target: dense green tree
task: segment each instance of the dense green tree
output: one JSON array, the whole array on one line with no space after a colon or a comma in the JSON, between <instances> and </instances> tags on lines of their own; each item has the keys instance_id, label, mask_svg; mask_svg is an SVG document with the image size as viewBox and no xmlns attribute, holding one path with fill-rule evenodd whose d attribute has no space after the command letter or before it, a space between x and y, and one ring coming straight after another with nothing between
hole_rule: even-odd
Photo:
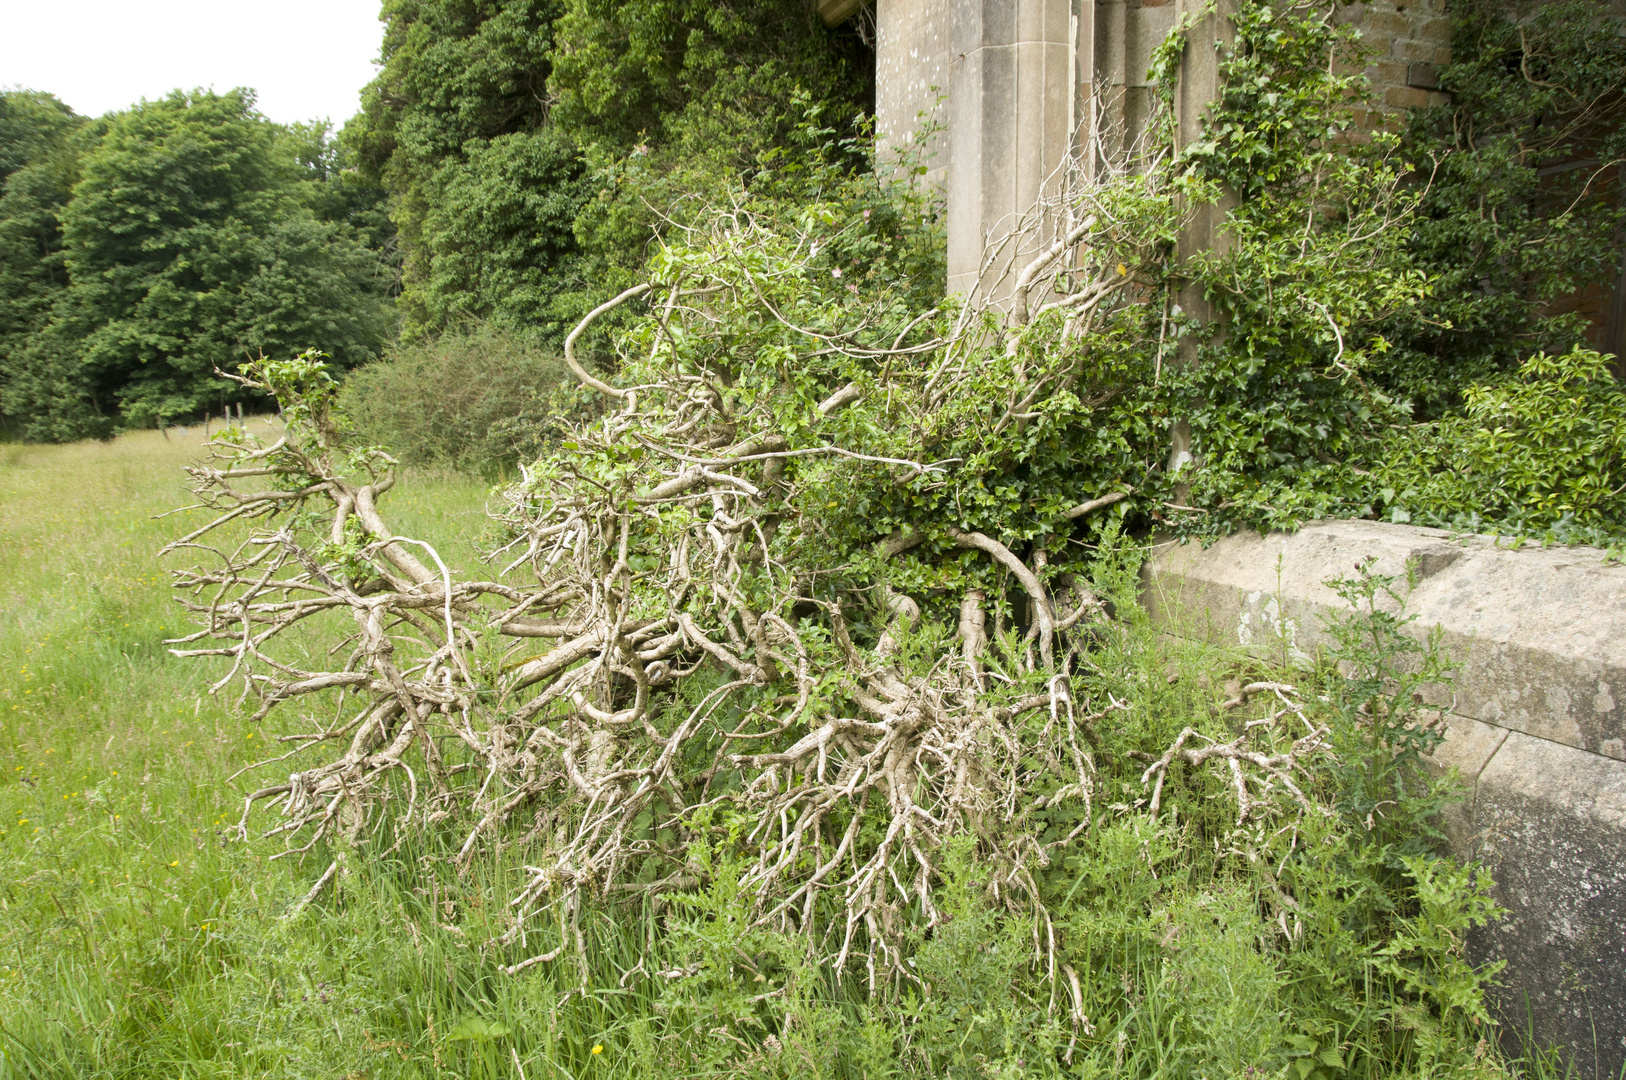
<instances>
[{"instance_id":1,"label":"dense green tree","mask_svg":"<svg viewBox=\"0 0 1626 1080\"><path fill-rule=\"evenodd\" d=\"M318 344L345 367L372 358L389 329L388 276L345 215L331 183L317 183L296 139L255 112L250 91L177 93L115 116L83 156L72 198L60 212L68 285L53 304L50 322L13 361L6 387L6 408L32 437L58 439L105 433L114 426L188 415L231 399L230 391L212 372L263 353L287 355Z\"/></svg>"},{"instance_id":2,"label":"dense green tree","mask_svg":"<svg viewBox=\"0 0 1626 1080\"><path fill-rule=\"evenodd\" d=\"M551 290L539 284L558 280L578 197L572 184L581 172L573 150L539 134L548 116L547 83L553 24L560 7L552 0L475 3L464 0L384 0L383 70L363 94L363 111L346 126L343 142L354 150L363 173L391 192L391 216L399 233L403 275L402 311L405 335L414 339L464 317L488 318L511 325L529 320ZM517 277L524 279L515 297L497 283Z\"/></svg>"},{"instance_id":3,"label":"dense green tree","mask_svg":"<svg viewBox=\"0 0 1626 1080\"><path fill-rule=\"evenodd\" d=\"M565 10L555 27L557 42L550 88L558 100L558 121L587 141L629 147L647 141L659 144L687 144L690 151L702 150L695 138L724 130L757 137L725 148L750 152L767 137L782 136L801 119L792 106L797 98L859 106L870 102L870 79L862 49L850 32L826 30L810 4L772 0L730 4L705 3L700 0L565 0Z\"/></svg>"},{"instance_id":4,"label":"dense green tree","mask_svg":"<svg viewBox=\"0 0 1626 1080\"><path fill-rule=\"evenodd\" d=\"M544 339L560 337L581 310L618 286L642 262L655 225L687 195L754 167L760 154L783 141L812 107L844 123L867 101L873 73L855 34L827 30L803 3L757 0L728 6L625 0L385 0L384 68L364 96L364 110L344 132L363 169L389 189L402 247L404 332L409 339L437 333L467 318L485 319Z\"/></svg>"},{"instance_id":5,"label":"dense green tree","mask_svg":"<svg viewBox=\"0 0 1626 1080\"><path fill-rule=\"evenodd\" d=\"M54 97L29 91L0 91L0 388L7 382L11 367L31 336L44 325L55 300L68 281L63 261L60 216L78 176L76 136L85 122ZM0 404L0 422L12 425Z\"/></svg>"},{"instance_id":6,"label":"dense green tree","mask_svg":"<svg viewBox=\"0 0 1626 1080\"><path fill-rule=\"evenodd\" d=\"M327 121L289 124L279 132L282 143L293 155L303 184L301 198L308 203L319 220L351 226L365 245L379 257L381 273L393 276L399 272L394 226L389 218L387 194L375 179L358 168L354 153Z\"/></svg>"},{"instance_id":7,"label":"dense green tree","mask_svg":"<svg viewBox=\"0 0 1626 1080\"><path fill-rule=\"evenodd\" d=\"M66 139L83 121L71 108L52 95L30 90L0 90L0 182L21 167L55 153Z\"/></svg>"}]
</instances>

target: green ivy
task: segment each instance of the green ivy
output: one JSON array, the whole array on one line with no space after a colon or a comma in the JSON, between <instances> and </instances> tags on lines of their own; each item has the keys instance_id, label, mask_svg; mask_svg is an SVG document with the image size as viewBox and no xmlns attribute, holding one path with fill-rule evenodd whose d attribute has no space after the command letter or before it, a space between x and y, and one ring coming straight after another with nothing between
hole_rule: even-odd
<instances>
[{"instance_id":1,"label":"green ivy","mask_svg":"<svg viewBox=\"0 0 1626 1080\"><path fill-rule=\"evenodd\" d=\"M1601 354L1578 347L1554 357L1540 352L1504 376L1466 388L1464 411L1409 429L1389 439L1383 465L1376 473L1390 520L1480 529L1490 528L1562 539L1619 540L1626 517L1626 395Z\"/></svg>"}]
</instances>

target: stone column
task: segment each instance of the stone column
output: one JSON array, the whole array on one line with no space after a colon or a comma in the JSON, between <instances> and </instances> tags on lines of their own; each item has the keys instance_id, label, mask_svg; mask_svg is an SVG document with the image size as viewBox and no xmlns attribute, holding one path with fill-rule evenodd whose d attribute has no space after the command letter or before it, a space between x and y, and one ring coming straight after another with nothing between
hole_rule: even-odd
<instances>
[{"instance_id":1,"label":"stone column","mask_svg":"<svg viewBox=\"0 0 1626 1080\"><path fill-rule=\"evenodd\" d=\"M1077 45L1080 19L1073 0L951 0L951 56L949 77L948 252L949 291L964 295L976 287L985 251L1009 237L1015 225L1044 199L1060 193L1076 127ZM1010 288L1011 270L1049 241L1041 232L1027 239L1020 251L1008 245L988 287L996 301Z\"/></svg>"},{"instance_id":2,"label":"stone column","mask_svg":"<svg viewBox=\"0 0 1626 1080\"><path fill-rule=\"evenodd\" d=\"M1231 17L1237 9L1237 0L1221 0L1186 33L1186 50L1174 102L1177 146L1184 147L1200 140L1211 106L1221 92L1220 49L1234 41L1235 32ZM1177 238L1177 258L1182 262L1201 252L1222 253L1228 244L1222 226L1229 211L1236 205L1235 197L1228 194L1217 203L1201 206ZM1176 300L1185 312L1207 323L1213 313L1198 286L1188 285L1178 292ZM1174 0L1177 13L1202 11L1206 0ZM1182 360L1193 359L1184 353L1192 346L1182 345Z\"/></svg>"},{"instance_id":3,"label":"stone column","mask_svg":"<svg viewBox=\"0 0 1626 1080\"><path fill-rule=\"evenodd\" d=\"M1095 0L1091 64L1080 67L1084 81L1081 92L1092 97L1108 153L1119 153L1144 133L1153 108L1153 89L1147 76L1153 50L1164 40L1173 24L1178 5L1176 0Z\"/></svg>"},{"instance_id":4,"label":"stone column","mask_svg":"<svg viewBox=\"0 0 1626 1080\"><path fill-rule=\"evenodd\" d=\"M1186 47L1174 96L1176 145L1183 148L1201 139L1210 108L1222 90L1220 70L1221 50L1235 40L1233 17L1238 7L1238 0L1218 0L1186 33ZM1178 265L1203 252L1223 254L1229 241L1222 227L1230 210L1237 204L1234 195L1227 190L1217 202L1200 206L1176 238L1176 257ZM1199 284L1187 283L1175 292L1175 302L1183 313L1207 325L1217 316ZM1168 467L1175 474L1192 460L1192 431L1186 419L1179 419L1172 430ZM1191 337L1182 337L1174 360L1180 364L1191 364L1197 360L1197 344ZM1176 18L1205 10L1206 0L1175 0ZM1176 498L1182 503L1190 500L1185 482L1178 484Z\"/></svg>"},{"instance_id":5,"label":"stone column","mask_svg":"<svg viewBox=\"0 0 1626 1080\"><path fill-rule=\"evenodd\" d=\"M925 180L941 191L946 191L950 145L946 104L949 89L951 0L878 0L876 10L876 125L881 160L895 159L898 154L912 152L915 137L924 127L936 126L938 130L927 140L918 163L926 168Z\"/></svg>"}]
</instances>

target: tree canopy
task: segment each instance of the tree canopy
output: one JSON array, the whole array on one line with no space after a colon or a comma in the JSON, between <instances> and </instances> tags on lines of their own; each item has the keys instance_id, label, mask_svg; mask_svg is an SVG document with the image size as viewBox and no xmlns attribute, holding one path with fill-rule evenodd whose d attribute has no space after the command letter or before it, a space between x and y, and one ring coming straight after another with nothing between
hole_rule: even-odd
<instances>
[{"instance_id":1,"label":"tree canopy","mask_svg":"<svg viewBox=\"0 0 1626 1080\"><path fill-rule=\"evenodd\" d=\"M384 68L365 94L363 111L345 132L363 168L389 190L404 257L402 309L408 339L437 334L465 319L482 319L542 340L559 340L583 311L634 277L664 214L680 214L685 195L718 188L792 133L809 109L822 109L831 121L849 124L868 99L873 72L854 33L827 30L809 8L764 0L728 6L634 0L503 0L479 6L454 0L385 0Z\"/></svg>"},{"instance_id":2,"label":"tree canopy","mask_svg":"<svg viewBox=\"0 0 1626 1080\"><path fill-rule=\"evenodd\" d=\"M236 90L223 94L178 92L88 125L57 124L79 135L11 143L11 153L29 162L9 175L0 208L0 296L7 297L4 410L31 437L61 439L104 434L114 426L194 415L231 398L213 372L265 353L282 355L320 342L342 367L373 357L390 330L389 274L367 242L378 235L377 220L368 220L367 195L334 180L331 142L321 130L290 130L270 123L255 110L251 92Z\"/></svg>"}]
</instances>

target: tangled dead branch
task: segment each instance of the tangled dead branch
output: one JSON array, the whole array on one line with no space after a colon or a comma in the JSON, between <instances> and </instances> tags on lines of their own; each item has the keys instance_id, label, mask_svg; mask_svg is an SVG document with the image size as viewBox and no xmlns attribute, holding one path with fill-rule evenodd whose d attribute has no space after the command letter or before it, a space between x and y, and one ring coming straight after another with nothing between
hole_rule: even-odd
<instances>
[{"instance_id":1,"label":"tangled dead branch","mask_svg":"<svg viewBox=\"0 0 1626 1080\"><path fill-rule=\"evenodd\" d=\"M392 844L442 823L461 828L458 865L529 817L527 883L513 901L512 942L548 907L569 917L584 893L664 892L706 883L694 844L724 830L757 922L799 932L839 971L861 964L871 984L912 978L903 953L907 927L940 919L934 896L946 845L974 843L1003 903L1044 915L1034 876L1095 821L1102 723L1133 705L1082 690L1077 675L1108 615L1073 557L991 515L962 509L1004 444L1080 396L1081 324L1136 300L1136 268L1159 257L1156 237L1138 240L1130 214L1173 205L1150 178L1073 193L1073 226L1020 273L1014 318L979 309L910 312L883 290L866 300L845 287L822 224L786 228L736 204L656 264L654 277L592 311L566 340L566 362L610 404L503 492L496 513L507 540L492 553L489 580L454 573L431 544L396 533L378 505L398 481L387 453L347 445L326 371L314 357L250 365L239 380L282 401L288 430L268 446L233 428L190 475L209 520L165 549L199 559L173 581L199 628L174 642L176 655L219 658L260 722L280 706L305 718L270 765L293 770L245 796L239 832L246 839L256 806L275 806L286 855L326 845ZM1277 721L1300 717L1289 687L1273 687L1282 707L1225 744L1186 731L1143 774L1155 815L1171 764L1224 763L1241 821L1303 796L1294 775L1323 744L1318 730L1283 744ZM588 371L574 349L599 315L629 302L649 305L625 336L615 384ZM1111 491L1052 490L1039 514L1059 545L1076 522L1132 496L1127 481ZM1061 806L1072 808L1065 832L1046 834Z\"/></svg>"}]
</instances>

